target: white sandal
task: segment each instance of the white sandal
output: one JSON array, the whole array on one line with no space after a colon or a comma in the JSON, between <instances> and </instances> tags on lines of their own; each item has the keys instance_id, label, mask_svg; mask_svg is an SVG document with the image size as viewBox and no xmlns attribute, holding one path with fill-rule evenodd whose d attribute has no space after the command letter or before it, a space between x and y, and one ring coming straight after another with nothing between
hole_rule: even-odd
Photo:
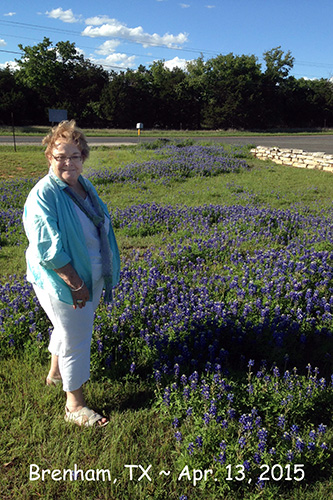
<instances>
[{"instance_id":1,"label":"white sandal","mask_svg":"<svg viewBox=\"0 0 333 500\"><path fill-rule=\"evenodd\" d=\"M94 426L99 427L103 427L107 425L109 421L103 423L97 424L103 417L97 413L87 407L84 407L80 410L76 412L70 412L67 407L65 409L66 413L64 418L68 422L72 422L80 426L90 427Z\"/></svg>"},{"instance_id":2,"label":"white sandal","mask_svg":"<svg viewBox=\"0 0 333 500\"><path fill-rule=\"evenodd\" d=\"M55 385L62 383L62 379L51 377L49 374L46 379L46 385L50 386Z\"/></svg>"}]
</instances>

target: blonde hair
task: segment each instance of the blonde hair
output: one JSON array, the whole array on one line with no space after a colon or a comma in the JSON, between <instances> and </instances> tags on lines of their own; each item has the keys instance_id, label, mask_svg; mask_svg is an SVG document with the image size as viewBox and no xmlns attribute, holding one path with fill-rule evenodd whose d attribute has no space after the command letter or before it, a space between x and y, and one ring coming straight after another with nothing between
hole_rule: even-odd
<instances>
[{"instance_id":1,"label":"blonde hair","mask_svg":"<svg viewBox=\"0 0 333 500\"><path fill-rule=\"evenodd\" d=\"M46 157L49 158L58 141L73 143L77 146L82 156L83 161L87 159L89 156L90 149L87 143L86 138L82 130L77 127L75 120L67 121L68 120L60 122L57 126L52 128L51 132L43 139L42 144L46 145L45 154Z\"/></svg>"}]
</instances>

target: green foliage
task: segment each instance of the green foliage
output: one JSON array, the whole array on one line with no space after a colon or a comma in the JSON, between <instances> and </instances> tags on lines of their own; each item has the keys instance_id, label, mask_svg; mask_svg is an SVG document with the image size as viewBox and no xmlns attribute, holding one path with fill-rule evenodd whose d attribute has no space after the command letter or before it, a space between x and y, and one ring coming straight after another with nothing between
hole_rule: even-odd
<instances>
[{"instance_id":1,"label":"green foliage","mask_svg":"<svg viewBox=\"0 0 333 500\"><path fill-rule=\"evenodd\" d=\"M21 272L14 276L7 276L12 260L11 249L25 246L21 231L14 231L0 253L2 271L0 306L0 443L1 473L0 496L5 499L28 498L106 498L110 500L161 500L187 498L193 500L252 500L262 498L266 500L322 500L331 494L332 456L332 380L323 377L315 366L305 365L315 353L328 353L330 338L314 334L304 318L299 320L300 329L312 342L305 352L296 341L287 346L300 362L302 370L282 369L260 361L264 356L272 360L278 351L267 347L265 330L261 344L255 347L256 362L243 357L234 370L225 349L233 348L238 360L245 346L238 343L231 323L222 333L226 362L220 367L205 362L218 332L205 318L193 328L183 328L185 320L179 313L187 298L200 298L194 305L188 299L188 307L200 311L205 301L205 289L209 289L212 302L231 304L237 293L226 277L233 274L241 279L248 267L248 281L257 289L263 303L272 295L271 313L280 301L281 309L290 310L287 292L306 270L307 235L324 234L321 240L311 242L311 249L319 254L313 256L306 287L315 290L318 284L316 315L322 299L330 300L329 277L325 263L331 265L332 244L329 233L325 239L325 224L313 228L301 223L303 217L316 213L318 222L331 215L332 191L328 173L316 171L308 172L251 160L244 148L235 153L246 158L251 168L212 177L193 177L170 182L168 189L147 175L145 189L139 184L105 184L97 188L111 208L123 260L123 285L116 290L113 308L101 304L97 311L91 356L92 378L85 388L87 404L111 418L105 430L81 429L64 423L64 399L60 388L53 389L44 386L49 356L47 349L50 325ZM103 149L93 149L89 160L92 169L123 168L122 164L161 158L162 154L146 149ZM75 463L83 470L110 469L112 481L54 481L48 475L44 481L28 481L30 463L44 469L73 469ZM290 247L292 254L287 264L302 270L289 271L279 301L274 294L275 278L260 276L260 266L250 270L249 264L255 255L263 255L263 270L268 270L276 251L285 251L292 242L303 242L302 248ZM168 356L174 357L181 342L192 350L199 333L205 345L199 349L204 361L196 375L191 372L190 362L181 370L157 374L156 363L160 356L161 373ZM34 180L1 182L1 217L17 215ZM211 208L214 203L235 207L240 214L249 203L262 216L231 223ZM10 164L10 175L21 176L10 157L20 158L21 165L41 156L40 170L45 162L41 150L26 148L16 156L7 150L2 172ZM158 329L164 327L159 312L173 304L167 302L169 295L176 303L175 314L179 319L179 331L169 326L157 343ZM146 469L151 463L150 480L137 480L141 472L135 469L132 482L125 464L139 464ZM224 251L219 246L204 247L213 227L215 235L226 234ZM202 207L201 218L207 221L206 232L200 234L195 225L196 213ZM12 219L1 228L6 233L20 225L19 219ZM138 220L127 216L127 212L134 214L140 204L146 204ZM260 307L248 318L260 325ZM187 224L181 225L185 206L197 207L188 211ZM301 294L293 301L303 307L305 298ZM244 286L243 306L251 299ZM176 156L180 155L187 144L180 143ZM162 218L165 208L175 216ZM273 239L272 256L265 255ZM24 256L22 250L19 257L23 269ZM209 274L217 278L208 283ZM167 477L159 471L171 471ZM273 217L271 207L278 209Z\"/></svg>"},{"instance_id":2,"label":"green foliage","mask_svg":"<svg viewBox=\"0 0 333 500\"><path fill-rule=\"evenodd\" d=\"M211 470L210 479L198 481L207 494L222 495L229 491L239 490L241 483L246 484L247 491L270 489L269 483L276 481L282 490L288 490L293 482L304 481L310 482L317 479L319 470L322 477L329 477L332 454L330 450L332 436L321 422L329 421L332 410L332 387L326 391L326 381L318 376L318 370L308 365L308 376L299 375L296 369L281 375L276 367L269 371L263 365L256 374L251 370L255 361L249 360L248 375L234 381L226 378L218 371L200 376L195 372L188 378L184 375L175 377L171 386L157 390L157 407L167 415L174 430L179 450L177 465L179 470L186 468L199 471ZM318 413L318 408L323 408L323 413Z\"/></svg>"},{"instance_id":3,"label":"green foliage","mask_svg":"<svg viewBox=\"0 0 333 500\"><path fill-rule=\"evenodd\" d=\"M147 68L141 65L137 70L113 71L108 72L99 66L95 65L78 53L74 43L64 40L53 45L49 37L44 37L43 41L33 46L18 45L24 55L18 60L19 69L14 73L8 68L0 70L0 98L1 121L8 126L12 121L12 112L15 124L38 123L47 123L47 108L67 109L69 118L75 118L81 126L98 127L129 128L134 129L136 123L143 121L145 128L186 130L215 129L257 129L297 127L327 127L333 125L332 83L326 79L307 81L288 76L294 61L290 51L284 52L279 46L264 53L265 69L261 67L254 55L219 55L206 61L201 57L187 64L186 71L177 67L171 70L167 68L162 60L156 61Z\"/></svg>"}]
</instances>

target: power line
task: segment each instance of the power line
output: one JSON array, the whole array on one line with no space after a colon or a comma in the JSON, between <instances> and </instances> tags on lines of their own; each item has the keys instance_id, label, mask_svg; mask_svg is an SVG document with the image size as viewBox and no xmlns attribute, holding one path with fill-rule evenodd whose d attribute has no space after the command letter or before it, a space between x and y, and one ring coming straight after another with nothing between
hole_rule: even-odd
<instances>
[{"instance_id":1,"label":"power line","mask_svg":"<svg viewBox=\"0 0 333 500\"><path fill-rule=\"evenodd\" d=\"M82 32L73 30L50 27L34 24L12 21L0 20L0 25L10 26L14 26L36 30L41 30L56 33L63 33L74 36L83 37ZM211 50L191 48L169 47L163 44L155 44L151 42L144 42L151 47L157 47L170 50L193 53L218 55L220 52ZM300 61L294 60L294 65L322 68L332 71L333 69L333 64L330 64L314 62ZM126 40L127 42L132 43L141 44L142 41L134 38L130 39L126 37L117 36L116 39ZM121 51L127 56L148 57L156 59L154 56L132 53ZM96 51L96 47L80 46L83 48ZM23 54L18 52L1 50L1 52L4 52L16 54ZM113 66L105 64L102 66L120 68L117 66ZM3 36L17 37L17 35L12 35L4 34ZM263 61L263 57L257 57L258 61ZM18 37L23 39L32 39L27 37ZM111 38L109 37L100 37L103 38Z\"/></svg>"}]
</instances>

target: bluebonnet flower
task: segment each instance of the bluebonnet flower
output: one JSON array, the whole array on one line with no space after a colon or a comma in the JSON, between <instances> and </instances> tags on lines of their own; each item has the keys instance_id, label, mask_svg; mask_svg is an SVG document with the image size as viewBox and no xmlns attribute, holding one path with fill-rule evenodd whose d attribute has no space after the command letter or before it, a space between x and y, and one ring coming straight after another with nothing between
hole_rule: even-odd
<instances>
[{"instance_id":1,"label":"bluebonnet flower","mask_svg":"<svg viewBox=\"0 0 333 500\"><path fill-rule=\"evenodd\" d=\"M321 389L325 389L326 387L326 382L325 378L321 378L318 383L318 385Z\"/></svg>"},{"instance_id":2,"label":"bluebonnet flower","mask_svg":"<svg viewBox=\"0 0 333 500\"><path fill-rule=\"evenodd\" d=\"M176 439L178 442L182 441L182 433L180 431L176 431L174 435Z\"/></svg>"},{"instance_id":3,"label":"bluebonnet flower","mask_svg":"<svg viewBox=\"0 0 333 500\"><path fill-rule=\"evenodd\" d=\"M185 400L189 399L190 395L190 389L187 385L187 387L184 387L183 391L183 395L185 399Z\"/></svg>"},{"instance_id":4,"label":"bluebonnet flower","mask_svg":"<svg viewBox=\"0 0 333 500\"><path fill-rule=\"evenodd\" d=\"M226 454L225 452L221 452L218 457L218 461L219 463L224 464L226 461Z\"/></svg>"},{"instance_id":5,"label":"bluebonnet flower","mask_svg":"<svg viewBox=\"0 0 333 500\"><path fill-rule=\"evenodd\" d=\"M225 451L227 446L226 442L223 440L220 444L219 446L221 450Z\"/></svg>"},{"instance_id":6,"label":"bluebonnet flower","mask_svg":"<svg viewBox=\"0 0 333 500\"><path fill-rule=\"evenodd\" d=\"M309 433L309 437L310 439L314 439L316 438L316 434L315 430L310 430Z\"/></svg>"},{"instance_id":7,"label":"bluebonnet flower","mask_svg":"<svg viewBox=\"0 0 333 500\"><path fill-rule=\"evenodd\" d=\"M326 425L322 424L321 423L318 427L317 432L321 434L325 434L327 427Z\"/></svg>"},{"instance_id":8,"label":"bluebonnet flower","mask_svg":"<svg viewBox=\"0 0 333 500\"><path fill-rule=\"evenodd\" d=\"M170 405L170 401L171 389L168 387L166 387L164 393L163 398L163 402L164 402L166 406L168 406Z\"/></svg>"},{"instance_id":9,"label":"bluebonnet flower","mask_svg":"<svg viewBox=\"0 0 333 500\"><path fill-rule=\"evenodd\" d=\"M293 454L292 450L288 450L287 454L286 456L288 461L292 462L294 458L294 452Z\"/></svg>"},{"instance_id":10,"label":"bluebonnet flower","mask_svg":"<svg viewBox=\"0 0 333 500\"><path fill-rule=\"evenodd\" d=\"M299 426L295 424L293 424L290 429L291 433L296 436L298 435L299 431Z\"/></svg>"},{"instance_id":11,"label":"bluebonnet flower","mask_svg":"<svg viewBox=\"0 0 333 500\"><path fill-rule=\"evenodd\" d=\"M132 362L130 368L130 373L133 374L135 370L136 366L135 362Z\"/></svg>"},{"instance_id":12,"label":"bluebonnet flower","mask_svg":"<svg viewBox=\"0 0 333 500\"><path fill-rule=\"evenodd\" d=\"M284 416L282 415L281 414L278 418L278 422L277 425L283 429L284 429L286 421Z\"/></svg>"},{"instance_id":13,"label":"bluebonnet flower","mask_svg":"<svg viewBox=\"0 0 333 500\"><path fill-rule=\"evenodd\" d=\"M195 440L198 447L201 448L203 445L203 440L201 436L197 436L196 440Z\"/></svg>"},{"instance_id":14,"label":"bluebonnet flower","mask_svg":"<svg viewBox=\"0 0 333 500\"><path fill-rule=\"evenodd\" d=\"M174 418L173 422L172 423L173 427L179 427L179 420L178 418Z\"/></svg>"},{"instance_id":15,"label":"bluebonnet flower","mask_svg":"<svg viewBox=\"0 0 333 500\"><path fill-rule=\"evenodd\" d=\"M224 418L221 422L221 426L223 429L227 429L228 427L228 421L225 419Z\"/></svg>"},{"instance_id":16,"label":"bluebonnet flower","mask_svg":"<svg viewBox=\"0 0 333 500\"><path fill-rule=\"evenodd\" d=\"M299 437L297 437L295 445L296 449L301 452L304 450L305 446L305 444L303 440Z\"/></svg>"},{"instance_id":17,"label":"bluebonnet flower","mask_svg":"<svg viewBox=\"0 0 333 500\"><path fill-rule=\"evenodd\" d=\"M235 418L236 412L234 409L231 408L226 411L228 412L226 412L230 419L231 419Z\"/></svg>"},{"instance_id":18,"label":"bluebonnet flower","mask_svg":"<svg viewBox=\"0 0 333 500\"><path fill-rule=\"evenodd\" d=\"M246 444L246 440L245 437L240 437L238 441L238 444L239 442L241 448L244 448Z\"/></svg>"},{"instance_id":19,"label":"bluebonnet flower","mask_svg":"<svg viewBox=\"0 0 333 500\"><path fill-rule=\"evenodd\" d=\"M256 483L256 484L260 489L264 489L265 485L265 481L261 480L260 477L259 477Z\"/></svg>"},{"instance_id":20,"label":"bluebonnet flower","mask_svg":"<svg viewBox=\"0 0 333 500\"><path fill-rule=\"evenodd\" d=\"M266 441L267 440L268 432L266 428L261 428L260 430L259 428L257 435L258 433L258 436L259 440L264 441Z\"/></svg>"},{"instance_id":21,"label":"bluebonnet flower","mask_svg":"<svg viewBox=\"0 0 333 500\"><path fill-rule=\"evenodd\" d=\"M243 463L243 466L246 471L249 471L250 469L250 462L247 460L246 459Z\"/></svg>"},{"instance_id":22,"label":"bluebonnet flower","mask_svg":"<svg viewBox=\"0 0 333 500\"><path fill-rule=\"evenodd\" d=\"M189 454L192 455L194 451L194 443L192 442L190 442L187 448Z\"/></svg>"},{"instance_id":23,"label":"bluebonnet flower","mask_svg":"<svg viewBox=\"0 0 333 500\"><path fill-rule=\"evenodd\" d=\"M208 425L210 421L210 417L209 414L205 413L203 417L203 422L204 420L205 425Z\"/></svg>"}]
</instances>

